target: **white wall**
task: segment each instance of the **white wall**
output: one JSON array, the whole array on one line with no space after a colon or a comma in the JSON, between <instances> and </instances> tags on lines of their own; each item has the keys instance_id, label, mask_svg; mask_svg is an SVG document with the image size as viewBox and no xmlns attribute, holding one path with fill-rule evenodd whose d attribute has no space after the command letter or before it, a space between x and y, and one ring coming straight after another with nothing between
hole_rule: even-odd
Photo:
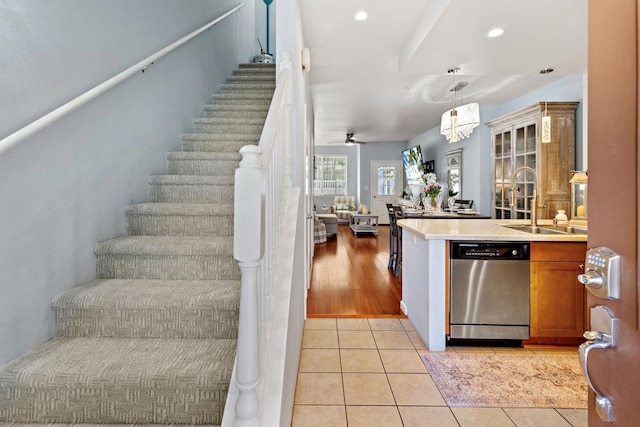
<instances>
[{"instance_id":1,"label":"white wall","mask_svg":"<svg viewBox=\"0 0 640 427\"><path fill-rule=\"evenodd\" d=\"M244 8L188 44L159 60L144 73L140 73L0 157L0 344L0 366L53 336L55 318L49 302L58 292L95 278L94 243L125 233L124 205L147 200L149 175L166 172L166 151L180 149L180 133L192 131L192 118L201 115L202 108L237 63L248 61L254 53L254 0L249 0ZM77 1L5 0L0 3L0 51L2 55L2 71L0 75L0 138L4 137L225 12L237 4L236 0L91 0Z\"/></svg>"},{"instance_id":2,"label":"white wall","mask_svg":"<svg viewBox=\"0 0 640 427\"><path fill-rule=\"evenodd\" d=\"M409 140L406 145L407 148L417 145L421 146L424 161L435 160L436 173L440 182L446 182L446 173L445 152L462 147L462 194L458 197L474 200L474 208L485 214L491 214L491 141L490 130L484 123L503 115L544 100L545 94L545 89L541 88L501 105L480 105L480 117L481 125L475 129L469 138L450 144L439 132L439 127L430 130ZM586 120L586 110L582 104L582 100L586 98L584 80L586 76L568 76L548 85L547 89L548 101L580 101L576 114L576 170L586 169L587 138L584 134L584 127Z\"/></svg>"}]
</instances>

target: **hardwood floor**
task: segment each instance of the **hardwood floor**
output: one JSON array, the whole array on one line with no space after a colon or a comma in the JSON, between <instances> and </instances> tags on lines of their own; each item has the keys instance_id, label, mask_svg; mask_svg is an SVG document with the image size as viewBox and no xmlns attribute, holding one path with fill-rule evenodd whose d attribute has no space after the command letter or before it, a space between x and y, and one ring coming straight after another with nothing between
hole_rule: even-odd
<instances>
[{"instance_id":1,"label":"hardwood floor","mask_svg":"<svg viewBox=\"0 0 640 427\"><path fill-rule=\"evenodd\" d=\"M401 288L401 278L395 278L391 270L387 269L389 254L389 226L380 226L379 235L360 234L356 237L348 225L340 224L336 238L331 238L325 243L315 245L315 251L310 288L308 293L307 310L309 317L405 317L400 310Z\"/></svg>"}]
</instances>

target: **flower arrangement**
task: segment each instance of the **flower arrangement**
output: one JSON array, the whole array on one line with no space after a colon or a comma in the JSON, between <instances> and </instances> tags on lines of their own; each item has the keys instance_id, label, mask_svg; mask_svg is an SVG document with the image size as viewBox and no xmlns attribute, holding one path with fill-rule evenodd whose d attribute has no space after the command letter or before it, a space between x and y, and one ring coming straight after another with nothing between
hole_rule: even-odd
<instances>
[{"instance_id":1,"label":"flower arrangement","mask_svg":"<svg viewBox=\"0 0 640 427\"><path fill-rule=\"evenodd\" d=\"M437 177L435 173L427 173L423 175L426 185L424 192L433 199L441 193L442 187L437 181Z\"/></svg>"},{"instance_id":2,"label":"flower arrangement","mask_svg":"<svg viewBox=\"0 0 640 427\"><path fill-rule=\"evenodd\" d=\"M424 194L429 197L430 201L429 205L431 209L438 209L438 204L436 199L440 194L442 190L442 186L437 182L437 177L435 173L427 173L423 175L426 186L424 190Z\"/></svg>"}]
</instances>

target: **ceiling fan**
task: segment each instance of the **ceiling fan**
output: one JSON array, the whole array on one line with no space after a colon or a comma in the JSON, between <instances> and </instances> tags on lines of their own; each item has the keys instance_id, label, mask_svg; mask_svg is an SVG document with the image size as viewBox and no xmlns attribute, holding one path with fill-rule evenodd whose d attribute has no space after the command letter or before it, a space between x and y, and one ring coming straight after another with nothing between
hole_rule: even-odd
<instances>
[{"instance_id":1,"label":"ceiling fan","mask_svg":"<svg viewBox=\"0 0 640 427\"><path fill-rule=\"evenodd\" d=\"M346 137L345 143L346 145L361 144L366 144L366 142L365 141L361 141L356 139L353 132L347 132Z\"/></svg>"},{"instance_id":2,"label":"ceiling fan","mask_svg":"<svg viewBox=\"0 0 640 427\"><path fill-rule=\"evenodd\" d=\"M346 138L344 141L340 140L338 140L326 143L327 145L342 144L349 146L357 144L366 144L367 142L356 139L354 132L350 131L349 130L346 134Z\"/></svg>"}]
</instances>

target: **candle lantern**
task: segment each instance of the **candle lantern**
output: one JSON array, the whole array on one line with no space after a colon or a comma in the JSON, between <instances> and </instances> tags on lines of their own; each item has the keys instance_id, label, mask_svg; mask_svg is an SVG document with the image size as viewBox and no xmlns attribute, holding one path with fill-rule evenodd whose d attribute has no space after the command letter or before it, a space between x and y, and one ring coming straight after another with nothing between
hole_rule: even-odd
<instances>
[{"instance_id":1,"label":"candle lantern","mask_svg":"<svg viewBox=\"0 0 640 427\"><path fill-rule=\"evenodd\" d=\"M571 222L577 224L586 225L587 219L587 189L588 179L586 171L574 171L574 174L570 181L571 187Z\"/></svg>"}]
</instances>

